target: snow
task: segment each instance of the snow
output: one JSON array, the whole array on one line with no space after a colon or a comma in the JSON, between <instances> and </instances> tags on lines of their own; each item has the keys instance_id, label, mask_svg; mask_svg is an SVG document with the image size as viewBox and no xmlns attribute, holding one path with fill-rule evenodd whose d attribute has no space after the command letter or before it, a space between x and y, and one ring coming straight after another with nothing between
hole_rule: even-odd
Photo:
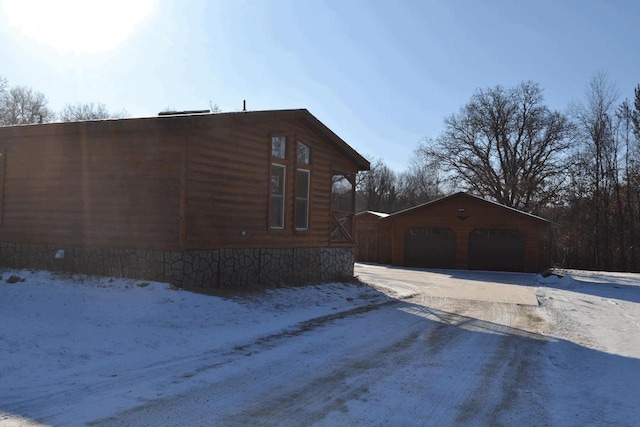
<instances>
[{"instance_id":1,"label":"snow","mask_svg":"<svg viewBox=\"0 0 640 427\"><path fill-rule=\"evenodd\" d=\"M504 285L506 281L535 290L540 306L492 302L431 294L414 276L412 284L395 284L382 278L383 287L363 285L338 283L277 289L226 297L190 293L162 283L24 270L3 270L0 287L0 425L488 425L636 425L640 417L640 274L563 271L564 277L460 272L485 286ZM425 285L437 273L423 272ZM12 275L24 280L8 284ZM370 268L359 264L356 271Z\"/></svg>"},{"instance_id":2,"label":"snow","mask_svg":"<svg viewBox=\"0 0 640 427\"><path fill-rule=\"evenodd\" d=\"M391 214L381 212L373 211L367 210L369 211L364 211L357 214L357 215L368 214L379 217L380 218L385 218L389 216Z\"/></svg>"},{"instance_id":3,"label":"snow","mask_svg":"<svg viewBox=\"0 0 640 427\"><path fill-rule=\"evenodd\" d=\"M557 398L549 401L551 408L559 407L552 412L562 413L561 408L570 407L576 414L567 414L560 421L576 425L578 419L590 425L640 425L640 335L640 274L566 270L559 272L565 276L557 279L557 283L541 288L538 293L544 309L553 320L555 327L547 335L562 339L547 353L547 380Z\"/></svg>"},{"instance_id":4,"label":"snow","mask_svg":"<svg viewBox=\"0 0 640 427\"><path fill-rule=\"evenodd\" d=\"M1 307L0 340L3 350L0 356L0 411L25 408L34 419L46 414L24 401L33 396L45 404L47 399L70 390L101 384L111 391L111 407L102 400L84 414L70 413L68 419L58 413L51 418L55 423L68 424L108 415L114 411L132 406L142 399L155 397L153 375L206 355L215 358L258 338L310 319L354 308L380 299L380 295L365 287L339 284L268 291L239 298L219 298L177 290L168 284L96 277L71 276L22 270L3 272L4 280L14 275L26 280L15 284L0 282ZM141 372L142 383L127 385L131 389L124 390L108 385L126 372ZM168 394L182 389L177 383Z\"/></svg>"}]
</instances>

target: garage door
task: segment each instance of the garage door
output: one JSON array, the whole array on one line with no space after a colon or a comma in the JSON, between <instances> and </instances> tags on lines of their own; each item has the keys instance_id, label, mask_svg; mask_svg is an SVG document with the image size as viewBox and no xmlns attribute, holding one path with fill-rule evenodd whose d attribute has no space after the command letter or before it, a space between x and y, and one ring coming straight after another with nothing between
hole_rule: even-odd
<instances>
[{"instance_id":1,"label":"garage door","mask_svg":"<svg viewBox=\"0 0 640 427\"><path fill-rule=\"evenodd\" d=\"M408 230L405 235L405 265L415 267L438 268L455 268L456 264L456 239L455 234L450 228L444 228L430 227L428 228L412 228Z\"/></svg>"},{"instance_id":2,"label":"garage door","mask_svg":"<svg viewBox=\"0 0 640 427\"><path fill-rule=\"evenodd\" d=\"M478 229L471 232L469 242L469 269L503 271L524 271L524 235L520 232L515 230Z\"/></svg>"}]
</instances>

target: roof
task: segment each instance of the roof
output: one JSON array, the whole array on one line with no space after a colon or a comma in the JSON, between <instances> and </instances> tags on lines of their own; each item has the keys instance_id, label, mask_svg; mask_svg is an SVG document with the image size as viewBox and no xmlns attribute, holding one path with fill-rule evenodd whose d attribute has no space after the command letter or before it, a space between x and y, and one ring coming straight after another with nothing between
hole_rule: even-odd
<instances>
[{"instance_id":1,"label":"roof","mask_svg":"<svg viewBox=\"0 0 640 427\"><path fill-rule=\"evenodd\" d=\"M379 217L380 218L385 218L389 216L390 214L380 212L372 211L363 211L356 214L356 216L364 214L368 214Z\"/></svg>"},{"instance_id":2,"label":"roof","mask_svg":"<svg viewBox=\"0 0 640 427\"><path fill-rule=\"evenodd\" d=\"M307 122L320 133L325 135L339 150L351 157L358 166L359 170L365 171L370 169L370 162L367 160L351 147L330 129L314 116L306 109L299 110L282 110L285 111L299 111L302 120Z\"/></svg>"},{"instance_id":3,"label":"roof","mask_svg":"<svg viewBox=\"0 0 640 427\"><path fill-rule=\"evenodd\" d=\"M549 223L550 221L544 218L519 210L496 202L490 201L474 195L464 192L458 192L451 195L442 197L398 212L392 214L382 219L387 220L424 208L444 202L444 201L459 197L466 197L507 210L511 211L517 214L525 216L535 220Z\"/></svg>"},{"instance_id":4,"label":"roof","mask_svg":"<svg viewBox=\"0 0 640 427\"><path fill-rule=\"evenodd\" d=\"M227 120L239 121L248 120L285 119L297 120L314 132L320 135L336 149L356 164L359 170L370 170L370 163L362 156L306 109L290 109L288 110L273 110L218 113L206 113L196 110L184 113L166 114L151 117L91 120L74 122L59 122L39 124L19 125L0 127L0 138L6 137L10 138L16 134L35 136L45 134L61 134L76 131L79 126L86 130L100 131L115 130L143 130L150 127L153 123L161 122L168 127L186 127L195 125L202 120L222 121Z\"/></svg>"}]
</instances>

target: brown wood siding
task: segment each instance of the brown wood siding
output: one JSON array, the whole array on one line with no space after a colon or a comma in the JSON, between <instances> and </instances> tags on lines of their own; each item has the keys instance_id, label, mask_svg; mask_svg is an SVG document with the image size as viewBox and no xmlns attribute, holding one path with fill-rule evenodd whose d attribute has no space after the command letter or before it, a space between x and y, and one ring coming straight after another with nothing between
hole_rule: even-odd
<instances>
[{"instance_id":1,"label":"brown wood siding","mask_svg":"<svg viewBox=\"0 0 640 427\"><path fill-rule=\"evenodd\" d=\"M452 198L404 213L400 215L384 220L380 235L381 239L388 239L388 244L380 243L381 248L387 246L391 247L389 261L394 265L403 265L405 260L405 237L407 230L413 227L443 227L450 228L456 233L456 268L463 269L469 268L469 237L471 232L478 229L518 230L524 235L525 245L524 249L525 263L524 270L529 271L538 271L546 260L540 259L539 242L539 235L549 228L549 224L533 218L493 204L489 204L471 197L460 196ZM385 255L380 253L380 262L385 262Z\"/></svg>"},{"instance_id":2,"label":"brown wood siding","mask_svg":"<svg viewBox=\"0 0 640 427\"><path fill-rule=\"evenodd\" d=\"M379 225L378 235L379 239L378 248L378 258L377 262L384 264L392 264L392 255L394 244L392 236L393 236L393 231L394 221L381 221Z\"/></svg>"},{"instance_id":3,"label":"brown wood siding","mask_svg":"<svg viewBox=\"0 0 640 427\"><path fill-rule=\"evenodd\" d=\"M355 216L355 225L356 247L355 257L356 261L371 262L379 262L379 246L380 238L379 234L380 222L380 216L366 212L362 212Z\"/></svg>"},{"instance_id":4,"label":"brown wood siding","mask_svg":"<svg viewBox=\"0 0 640 427\"><path fill-rule=\"evenodd\" d=\"M0 240L30 243L164 250L241 248L353 246L353 243L334 244L329 241L331 198L331 175L334 170L354 174L369 164L304 109L275 112L259 112L62 123L0 128L0 153L4 153L4 167L0 215ZM280 163L286 165L285 226L282 230L269 229L268 222L270 191L270 137L277 134L287 136L287 159ZM310 170L309 230L296 231L294 227L295 199L295 176L297 167ZM311 165L296 165L295 145L299 139L311 149Z\"/></svg>"},{"instance_id":5,"label":"brown wood siding","mask_svg":"<svg viewBox=\"0 0 640 427\"><path fill-rule=\"evenodd\" d=\"M331 187L331 171L336 168L355 174L358 167L347 160L314 132L296 120L278 120L274 117L252 122L217 120L213 115L210 125L198 127L189 136L187 152L186 193L186 248L197 249L284 247L316 247L329 245L329 222ZM286 166L285 207L285 223L283 229L270 229L268 223L270 188L270 172L272 163ZM310 170L309 197L309 228L305 230L295 230L295 177L297 168ZM271 135L287 136L286 159L271 159ZM311 149L311 165L297 164L295 156L296 141L304 143Z\"/></svg>"},{"instance_id":6,"label":"brown wood siding","mask_svg":"<svg viewBox=\"0 0 640 427\"><path fill-rule=\"evenodd\" d=\"M0 231L0 239L9 241L122 248L139 248L165 250L177 249L180 194L180 134L156 131L120 132L91 132L92 123L65 125L63 132L0 139L5 155L3 221Z\"/></svg>"},{"instance_id":7,"label":"brown wood siding","mask_svg":"<svg viewBox=\"0 0 640 427\"><path fill-rule=\"evenodd\" d=\"M5 162L5 151L3 147L0 150L0 227L2 227L4 220L4 185L5 177L4 179L5 174L4 170L5 170L4 166Z\"/></svg>"}]
</instances>

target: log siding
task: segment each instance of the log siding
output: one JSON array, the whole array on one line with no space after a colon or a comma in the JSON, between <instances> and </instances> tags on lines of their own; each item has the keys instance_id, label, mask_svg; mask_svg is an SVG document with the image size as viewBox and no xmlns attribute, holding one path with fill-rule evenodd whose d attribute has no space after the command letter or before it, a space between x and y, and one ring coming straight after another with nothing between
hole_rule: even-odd
<instances>
[{"instance_id":1,"label":"log siding","mask_svg":"<svg viewBox=\"0 0 640 427\"><path fill-rule=\"evenodd\" d=\"M258 112L181 115L143 118L0 127L0 242L37 247L99 248L177 253L188 251L265 250L330 247L331 175L336 168L354 174L369 167L369 163L306 110L285 110ZM272 135L286 136L286 158L277 161L285 167L284 226L280 231L269 228L270 191L271 141ZM305 230L295 230L297 169L309 170L308 225ZM297 161L297 141L304 143L310 150L310 165Z\"/></svg>"}]
</instances>

